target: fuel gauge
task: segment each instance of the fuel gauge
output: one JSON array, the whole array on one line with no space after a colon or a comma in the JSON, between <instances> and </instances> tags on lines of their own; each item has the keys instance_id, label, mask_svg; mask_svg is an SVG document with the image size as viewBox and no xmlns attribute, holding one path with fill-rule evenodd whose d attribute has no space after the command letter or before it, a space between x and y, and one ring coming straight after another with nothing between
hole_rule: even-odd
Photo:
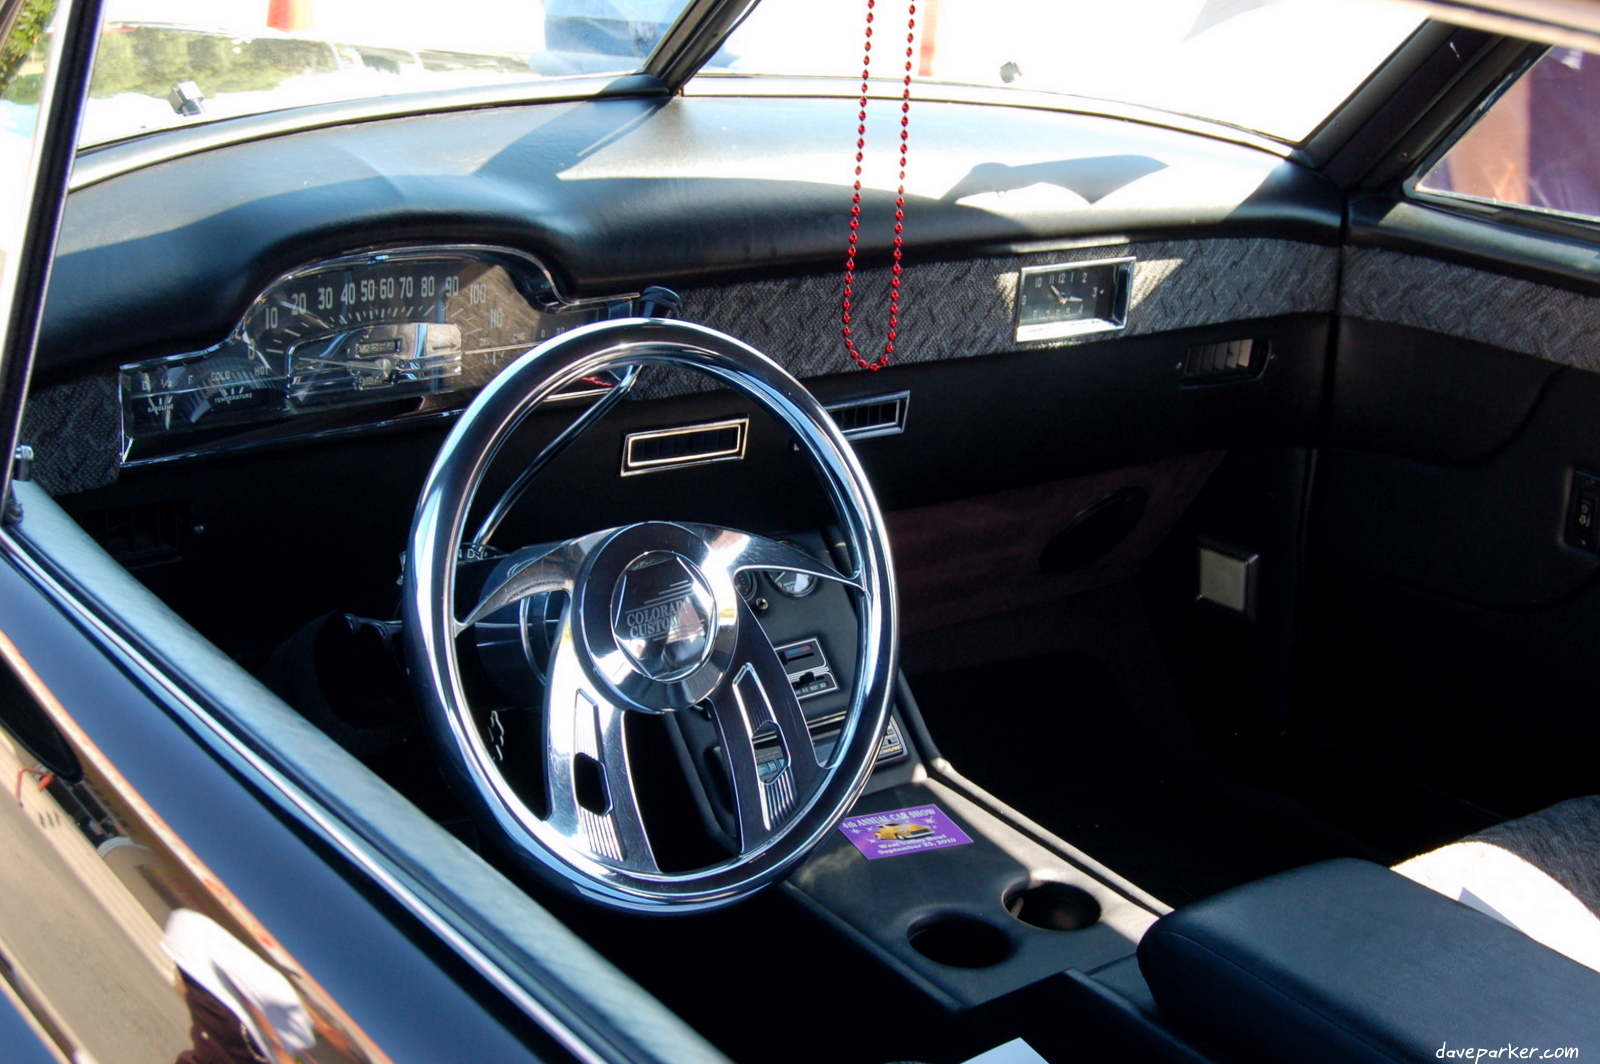
<instances>
[{"instance_id":1,"label":"fuel gauge","mask_svg":"<svg viewBox=\"0 0 1600 1064\"><path fill-rule=\"evenodd\" d=\"M171 358L122 368L120 379L125 433L131 435L147 433L168 433L255 420L284 412L282 361L235 346L209 353Z\"/></svg>"}]
</instances>

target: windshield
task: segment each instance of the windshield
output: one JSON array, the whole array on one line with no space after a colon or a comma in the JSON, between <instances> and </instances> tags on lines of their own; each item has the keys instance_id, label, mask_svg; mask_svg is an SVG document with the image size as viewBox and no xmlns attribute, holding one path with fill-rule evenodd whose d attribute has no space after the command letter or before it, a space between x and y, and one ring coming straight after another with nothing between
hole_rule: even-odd
<instances>
[{"instance_id":1,"label":"windshield","mask_svg":"<svg viewBox=\"0 0 1600 1064\"><path fill-rule=\"evenodd\" d=\"M108 0L79 144L91 145L208 119L278 110L294 106L510 81L635 72L689 0L434 0Z\"/></svg>"},{"instance_id":2,"label":"windshield","mask_svg":"<svg viewBox=\"0 0 1600 1064\"><path fill-rule=\"evenodd\" d=\"M108 0L80 143L87 146L212 119L313 104L466 86L636 71L689 0L243 0ZM917 80L1051 92L1135 104L1221 121L1296 143L1314 131L1421 23L1416 8L1380 0L920 0L913 52ZM857 78L860 73L866 0L763 0L709 64L707 72ZM898 51L906 0L879 0L877 78L899 78L905 57Z\"/></svg>"},{"instance_id":3,"label":"windshield","mask_svg":"<svg viewBox=\"0 0 1600 1064\"><path fill-rule=\"evenodd\" d=\"M1423 21L1414 7L1376 0L919 0L912 57L917 80L1045 91L1134 104L1211 119L1297 143L1312 133ZM726 43L714 66L741 73L861 77L866 0L764 0ZM904 71L905 0L879 0L876 10L873 77L898 80Z\"/></svg>"}]
</instances>

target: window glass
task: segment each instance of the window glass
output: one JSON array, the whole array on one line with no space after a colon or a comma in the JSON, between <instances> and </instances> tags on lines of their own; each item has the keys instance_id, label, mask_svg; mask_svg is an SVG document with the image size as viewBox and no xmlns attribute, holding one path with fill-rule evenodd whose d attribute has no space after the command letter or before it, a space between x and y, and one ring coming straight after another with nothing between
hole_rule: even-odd
<instances>
[{"instance_id":1,"label":"window glass","mask_svg":"<svg viewBox=\"0 0 1600 1064\"><path fill-rule=\"evenodd\" d=\"M0 206L7 216L0 224L0 255L19 233L19 219L11 211L24 205L26 186L32 154L32 144L47 60L46 34L55 6L54 0L25 0L9 27L0 25L4 38L0 43Z\"/></svg>"},{"instance_id":2,"label":"window glass","mask_svg":"<svg viewBox=\"0 0 1600 1064\"><path fill-rule=\"evenodd\" d=\"M1415 185L1419 191L1600 219L1600 57L1570 48L1553 48L1509 88Z\"/></svg>"},{"instance_id":3,"label":"window glass","mask_svg":"<svg viewBox=\"0 0 1600 1064\"><path fill-rule=\"evenodd\" d=\"M212 119L334 101L567 76L636 72L688 0L306 0L107 0L80 140L85 146Z\"/></svg>"},{"instance_id":4,"label":"window glass","mask_svg":"<svg viewBox=\"0 0 1600 1064\"><path fill-rule=\"evenodd\" d=\"M1420 24L1423 16L1413 6L1371 0L918 0L914 75L918 80L1046 91L1141 105L1215 120L1296 142L1314 132ZM707 67L708 72L860 78L866 0L763 0ZM902 76L906 4L896 0L876 4L873 75L886 80Z\"/></svg>"}]
</instances>

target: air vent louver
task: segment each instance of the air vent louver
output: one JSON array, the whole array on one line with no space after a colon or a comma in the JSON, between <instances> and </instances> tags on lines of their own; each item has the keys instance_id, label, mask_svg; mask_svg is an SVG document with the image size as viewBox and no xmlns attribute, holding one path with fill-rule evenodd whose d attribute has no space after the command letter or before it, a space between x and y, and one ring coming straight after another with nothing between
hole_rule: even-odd
<instances>
[{"instance_id":1,"label":"air vent louver","mask_svg":"<svg viewBox=\"0 0 1600 1064\"><path fill-rule=\"evenodd\" d=\"M189 526L187 502L162 501L102 510L82 515L79 519L81 525L110 555L130 570L179 560L182 555L183 542Z\"/></svg>"},{"instance_id":2,"label":"air vent louver","mask_svg":"<svg viewBox=\"0 0 1600 1064\"><path fill-rule=\"evenodd\" d=\"M740 418L731 420L632 433L625 436L621 474L625 476L721 461L739 460L744 457L748 433L748 418Z\"/></svg>"},{"instance_id":3,"label":"air vent louver","mask_svg":"<svg viewBox=\"0 0 1600 1064\"><path fill-rule=\"evenodd\" d=\"M1182 370L1183 384L1206 384L1250 378L1259 375L1267 360L1269 349L1267 341L1245 339L1191 346L1187 351Z\"/></svg>"},{"instance_id":4,"label":"air vent louver","mask_svg":"<svg viewBox=\"0 0 1600 1064\"><path fill-rule=\"evenodd\" d=\"M858 440L900 433L904 431L909 399L909 391L893 393L825 405L827 411L847 439Z\"/></svg>"}]
</instances>

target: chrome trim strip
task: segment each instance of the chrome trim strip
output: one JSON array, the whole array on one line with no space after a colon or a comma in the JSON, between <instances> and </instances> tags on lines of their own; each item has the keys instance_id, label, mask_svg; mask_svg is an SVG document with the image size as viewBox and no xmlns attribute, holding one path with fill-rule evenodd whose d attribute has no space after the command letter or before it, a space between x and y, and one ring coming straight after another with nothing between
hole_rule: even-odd
<instances>
[{"instance_id":1,"label":"chrome trim strip","mask_svg":"<svg viewBox=\"0 0 1600 1064\"><path fill-rule=\"evenodd\" d=\"M740 460L744 458L748 440L749 418L740 417L726 420L629 433L624 438L623 456L619 475L624 477L726 461ZM634 454L637 443L690 435L702 432L713 432L731 428L736 430L736 442L730 447L681 456L650 459L635 459Z\"/></svg>"},{"instance_id":2,"label":"chrome trim strip","mask_svg":"<svg viewBox=\"0 0 1600 1064\"><path fill-rule=\"evenodd\" d=\"M338 439L359 434L404 427L458 417L468 404L464 402L459 406L446 409L422 410L376 421L364 422L315 431L290 431L279 434L262 433L255 438L224 440L205 446L142 458L128 459L127 438L123 437L123 457L118 466L123 469L165 464L190 459L214 457L300 443ZM610 389L593 388L568 392L549 398L547 404L557 404L609 395Z\"/></svg>"},{"instance_id":3,"label":"chrome trim strip","mask_svg":"<svg viewBox=\"0 0 1600 1064\"><path fill-rule=\"evenodd\" d=\"M369 876L566 1049L586 1064L612 1064L614 1059L600 1054L483 952L464 937L444 916L401 880L400 873L387 867L388 861L356 835L344 829L337 817L250 747L104 619L73 594L8 531L0 529L0 549L35 586L108 650L148 681L147 690L157 694L212 737L211 747L278 795L328 842Z\"/></svg>"},{"instance_id":4,"label":"chrome trim strip","mask_svg":"<svg viewBox=\"0 0 1600 1064\"><path fill-rule=\"evenodd\" d=\"M1474 29L1592 52L1600 51L1600 19L1592 5L1583 3L1538 3L1525 0L1410 0L1414 5L1426 11L1431 18Z\"/></svg>"},{"instance_id":5,"label":"chrome trim strip","mask_svg":"<svg viewBox=\"0 0 1600 1064\"><path fill-rule=\"evenodd\" d=\"M755 7L759 0L691 0L661 38L644 63L643 70L661 80L674 93L703 67Z\"/></svg>"}]
</instances>

